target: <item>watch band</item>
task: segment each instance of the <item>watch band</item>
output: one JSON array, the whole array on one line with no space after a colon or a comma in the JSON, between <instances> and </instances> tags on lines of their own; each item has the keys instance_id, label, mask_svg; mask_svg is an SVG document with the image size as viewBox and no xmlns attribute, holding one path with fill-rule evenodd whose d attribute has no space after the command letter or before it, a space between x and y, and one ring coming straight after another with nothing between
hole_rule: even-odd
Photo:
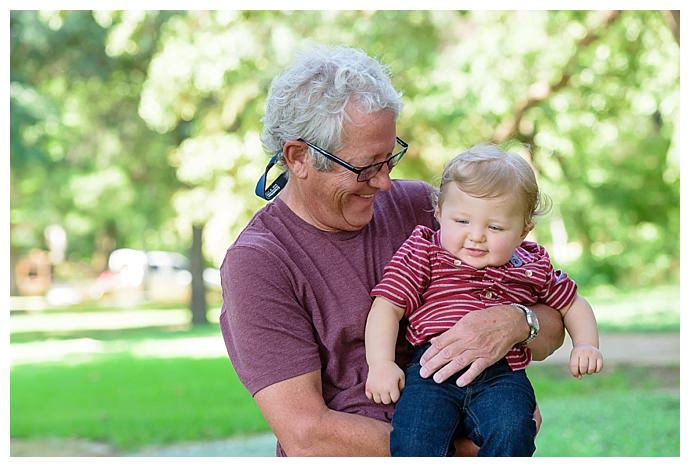
<instances>
[{"instance_id":1,"label":"watch band","mask_svg":"<svg viewBox=\"0 0 690 467\"><path fill-rule=\"evenodd\" d=\"M539 332L539 323L535 312L526 306L521 304L514 303L511 305L521 310L524 314L530 331L528 337L523 341L518 344L519 345L525 346L531 343L537 336Z\"/></svg>"}]
</instances>

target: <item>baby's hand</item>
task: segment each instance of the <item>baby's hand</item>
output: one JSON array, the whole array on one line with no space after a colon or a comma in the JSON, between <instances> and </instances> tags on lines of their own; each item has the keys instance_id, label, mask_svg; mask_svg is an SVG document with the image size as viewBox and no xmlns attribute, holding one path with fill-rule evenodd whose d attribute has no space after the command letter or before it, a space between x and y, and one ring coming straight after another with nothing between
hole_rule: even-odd
<instances>
[{"instance_id":1,"label":"baby's hand","mask_svg":"<svg viewBox=\"0 0 690 467\"><path fill-rule=\"evenodd\" d=\"M404 387L405 376L403 372L394 361L373 362L369 367L369 371L365 388L367 398L377 403L389 404L397 402L400 396L400 393Z\"/></svg>"},{"instance_id":2,"label":"baby's hand","mask_svg":"<svg viewBox=\"0 0 690 467\"><path fill-rule=\"evenodd\" d=\"M600 372L603 367L603 357L601 351L597 348L589 344L577 344L572 349L570 357L570 370L572 375L579 379L585 374L592 374Z\"/></svg>"}]
</instances>

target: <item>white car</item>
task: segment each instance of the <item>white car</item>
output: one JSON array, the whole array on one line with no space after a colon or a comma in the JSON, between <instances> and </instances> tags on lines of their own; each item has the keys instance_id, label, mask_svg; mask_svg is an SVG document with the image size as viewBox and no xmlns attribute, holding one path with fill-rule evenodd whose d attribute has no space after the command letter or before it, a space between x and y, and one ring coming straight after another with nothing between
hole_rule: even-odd
<instances>
[{"instance_id":1,"label":"white car","mask_svg":"<svg viewBox=\"0 0 690 467\"><path fill-rule=\"evenodd\" d=\"M145 251L125 248L112 251L108 261L108 271L102 276L100 281L102 289L100 295L108 297L118 304L131 304L146 301L162 303L185 303L189 301L191 290L191 275L187 258L179 253L162 251Z\"/></svg>"}]
</instances>

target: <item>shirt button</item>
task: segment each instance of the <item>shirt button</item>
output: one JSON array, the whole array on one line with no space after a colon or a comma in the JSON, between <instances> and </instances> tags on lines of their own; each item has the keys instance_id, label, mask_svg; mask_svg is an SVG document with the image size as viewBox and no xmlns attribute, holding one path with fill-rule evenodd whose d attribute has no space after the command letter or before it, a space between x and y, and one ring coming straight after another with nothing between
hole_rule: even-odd
<instances>
[{"instance_id":1,"label":"shirt button","mask_svg":"<svg viewBox=\"0 0 690 467\"><path fill-rule=\"evenodd\" d=\"M531 270L526 270L525 275L528 277L532 277L533 274Z\"/></svg>"},{"instance_id":2,"label":"shirt button","mask_svg":"<svg viewBox=\"0 0 690 467\"><path fill-rule=\"evenodd\" d=\"M454 261L454 265L458 267L462 265L462 261L458 259L457 259L455 260Z\"/></svg>"},{"instance_id":3,"label":"shirt button","mask_svg":"<svg viewBox=\"0 0 690 467\"><path fill-rule=\"evenodd\" d=\"M492 299L493 297L493 293L489 291L489 292L486 293L485 297L488 299Z\"/></svg>"}]
</instances>

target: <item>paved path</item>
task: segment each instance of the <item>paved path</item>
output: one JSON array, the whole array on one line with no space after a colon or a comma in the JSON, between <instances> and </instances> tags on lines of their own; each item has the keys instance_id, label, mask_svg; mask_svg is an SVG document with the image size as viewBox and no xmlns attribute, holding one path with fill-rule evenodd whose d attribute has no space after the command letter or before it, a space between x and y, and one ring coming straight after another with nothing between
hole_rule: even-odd
<instances>
[{"instance_id":1,"label":"paved path","mask_svg":"<svg viewBox=\"0 0 690 467\"><path fill-rule=\"evenodd\" d=\"M183 443L159 448L150 448L134 453L127 455L141 457L145 456L162 457L234 457L238 456L247 457L271 457L275 456L276 439L272 433L266 433L254 436L244 436L221 440L206 442Z\"/></svg>"},{"instance_id":2,"label":"paved path","mask_svg":"<svg viewBox=\"0 0 690 467\"><path fill-rule=\"evenodd\" d=\"M605 362L611 364L624 363L655 366L676 365L680 364L680 337L678 333L641 333L639 334L605 334L600 337L600 347L604 356ZM571 349L570 337L566 337L566 341L563 346L543 362L536 362L533 364L564 364L568 362Z\"/></svg>"}]
</instances>

